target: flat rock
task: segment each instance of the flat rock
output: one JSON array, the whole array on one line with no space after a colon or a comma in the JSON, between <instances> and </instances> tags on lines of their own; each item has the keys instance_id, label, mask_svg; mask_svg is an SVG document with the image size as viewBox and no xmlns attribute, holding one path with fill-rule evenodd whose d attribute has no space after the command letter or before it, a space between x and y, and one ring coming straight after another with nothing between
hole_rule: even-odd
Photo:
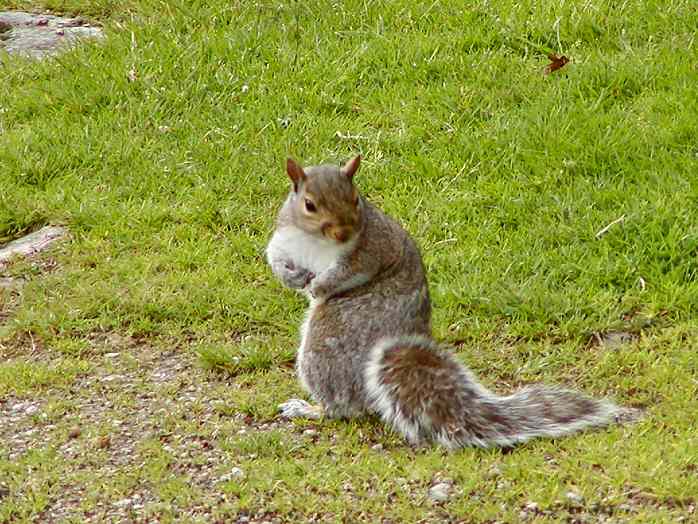
<instances>
[{"instance_id":1,"label":"flat rock","mask_svg":"<svg viewBox=\"0 0 698 524\"><path fill-rule=\"evenodd\" d=\"M432 500L436 502L445 502L450 498L452 487L449 483L441 482L434 485L429 489L428 493L428 497Z\"/></svg>"},{"instance_id":2,"label":"flat rock","mask_svg":"<svg viewBox=\"0 0 698 524\"><path fill-rule=\"evenodd\" d=\"M37 253L47 248L54 242L66 236L68 231L64 228L59 226L46 226L41 229L19 239L10 242L4 246L0 246L0 268L16 256L29 256Z\"/></svg>"},{"instance_id":3,"label":"flat rock","mask_svg":"<svg viewBox=\"0 0 698 524\"><path fill-rule=\"evenodd\" d=\"M23 280L10 277L0 277L0 289L13 290L21 288L24 282Z\"/></svg>"},{"instance_id":4,"label":"flat rock","mask_svg":"<svg viewBox=\"0 0 698 524\"><path fill-rule=\"evenodd\" d=\"M68 48L82 38L103 38L103 32L101 28L90 25L80 18L71 18L18 11L0 11L0 50L4 50L11 54L19 54L39 59L56 53Z\"/></svg>"}]
</instances>

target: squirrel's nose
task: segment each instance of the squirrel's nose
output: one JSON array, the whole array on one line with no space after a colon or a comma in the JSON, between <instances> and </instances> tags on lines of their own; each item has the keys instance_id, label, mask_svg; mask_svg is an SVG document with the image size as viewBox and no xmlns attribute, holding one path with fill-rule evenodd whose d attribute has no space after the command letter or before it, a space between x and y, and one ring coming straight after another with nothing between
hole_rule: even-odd
<instances>
[{"instance_id":1,"label":"squirrel's nose","mask_svg":"<svg viewBox=\"0 0 698 524\"><path fill-rule=\"evenodd\" d=\"M340 243L344 243L351 237L352 231L349 227L336 226L329 228L328 234L329 232L328 236L333 239Z\"/></svg>"}]
</instances>

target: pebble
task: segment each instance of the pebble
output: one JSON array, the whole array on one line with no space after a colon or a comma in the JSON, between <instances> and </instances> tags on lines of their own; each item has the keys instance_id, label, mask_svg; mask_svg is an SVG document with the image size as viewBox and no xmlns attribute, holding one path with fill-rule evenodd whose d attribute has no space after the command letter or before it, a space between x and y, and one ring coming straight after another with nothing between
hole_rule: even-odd
<instances>
[{"instance_id":1,"label":"pebble","mask_svg":"<svg viewBox=\"0 0 698 524\"><path fill-rule=\"evenodd\" d=\"M0 288L4 288L12 290L13 289L19 287L23 284L23 281L14 278L6 277L0 277Z\"/></svg>"},{"instance_id":2,"label":"pebble","mask_svg":"<svg viewBox=\"0 0 698 524\"><path fill-rule=\"evenodd\" d=\"M428 495L431 500L438 502L442 502L448 500L451 490L451 485L445 482L441 482L436 484L429 489Z\"/></svg>"},{"instance_id":3,"label":"pebble","mask_svg":"<svg viewBox=\"0 0 698 524\"><path fill-rule=\"evenodd\" d=\"M565 495L568 500L576 504L582 504L584 500L584 499L580 494L573 491L568 491Z\"/></svg>"},{"instance_id":4,"label":"pebble","mask_svg":"<svg viewBox=\"0 0 698 524\"><path fill-rule=\"evenodd\" d=\"M489 468L485 475L486 479L495 479L502 476L502 472L499 466L495 465L493 465L493 466Z\"/></svg>"},{"instance_id":5,"label":"pebble","mask_svg":"<svg viewBox=\"0 0 698 524\"><path fill-rule=\"evenodd\" d=\"M227 482L231 480L241 480L245 478L245 471L238 467L233 467L230 471L219 478L219 482Z\"/></svg>"},{"instance_id":6,"label":"pebble","mask_svg":"<svg viewBox=\"0 0 698 524\"><path fill-rule=\"evenodd\" d=\"M102 377L101 381L103 382L107 382L107 383L119 380L123 380L125 377L122 375L115 374L113 375L109 375Z\"/></svg>"},{"instance_id":7,"label":"pebble","mask_svg":"<svg viewBox=\"0 0 698 524\"><path fill-rule=\"evenodd\" d=\"M537 512L539 509L539 505L535 502L529 502L524 506L526 511L533 512Z\"/></svg>"},{"instance_id":8,"label":"pebble","mask_svg":"<svg viewBox=\"0 0 698 524\"><path fill-rule=\"evenodd\" d=\"M233 467L230 471L229 474L234 478L240 479L245 477L245 473L241 468L237 467Z\"/></svg>"}]
</instances>

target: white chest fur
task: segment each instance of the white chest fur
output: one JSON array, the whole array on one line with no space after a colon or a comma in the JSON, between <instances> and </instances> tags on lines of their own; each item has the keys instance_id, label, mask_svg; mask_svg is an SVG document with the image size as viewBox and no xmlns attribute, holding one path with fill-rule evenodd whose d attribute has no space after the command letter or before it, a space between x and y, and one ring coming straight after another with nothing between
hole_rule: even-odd
<instances>
[{"instance_id":1,"label":"white chest fur","mask_svg":"<svg viewBox=\"0 0 698 524\"><path fill-rule=\"evenodd\" d=\"M276 260L291 261L295 266L306 269L318 275L330 268L343 256L353 249L354 242L339 244L330 240L314 236L294 226L288 226L275 231L267 247L267 257L271 265ZM304 356L307 346L310 326L315 308L321 301L312 298L306 290L310 305L301 328L301 340L296 361L298 373L302 384L307 391L311 391L303 368Z\"/></svg>"},{"instance_id":2,"label":"white chest fur","mask_svg":"<svg viewBox=\"0 0 698 524\"><path fill-rule=\"evenodd\" d=\"M308 270L318 275L322 273L353 248L353 243L339 244L331 240L314 236L294 226L289 226L276 230L267 248L267 258L287 258L295 265Z\"/></svg>"}]
</instances>

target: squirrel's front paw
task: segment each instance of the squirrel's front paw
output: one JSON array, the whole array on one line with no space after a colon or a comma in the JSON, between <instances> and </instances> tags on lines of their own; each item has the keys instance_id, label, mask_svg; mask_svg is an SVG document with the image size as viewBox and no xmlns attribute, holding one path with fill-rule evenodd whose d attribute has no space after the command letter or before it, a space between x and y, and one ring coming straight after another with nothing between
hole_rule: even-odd
<instances>
[{"instance_id":1,"label":"squirrel's front paw","mask_svg":"<svg viewBox=\"0 0 698 524\"><path fill-rule=\"evenodd\" d=\"M289 262L284 265L283 274L283 281L288 287L298 289L303 289L315 278L315 274L304 268L293 266L295 265Z\"/></svg>"},{"instance_id":2,"label":"squirrel's front paw","mask_svg":"<svg viewBox=\"0 0 698 524\"><path fill-rule=\"evenodd\" d=\"M323 410L321 406L316 406L300 399L290 399L278 406L282 417L291 419L292 418L304 418L317 420L321 418L323 414Z\"/></svg>"},{"instance_id":3,"label":"squirrel's front paw","mask_svg":"<svg viewBox=\"0 0 698 524\"><path fill-rule=\"evenodd\" d=\"M328 291L326 287L322 285L319 279L311 280L309 289L310 293L313 298L318 299L326 298Z\"/></svg>"}]
</instances>

